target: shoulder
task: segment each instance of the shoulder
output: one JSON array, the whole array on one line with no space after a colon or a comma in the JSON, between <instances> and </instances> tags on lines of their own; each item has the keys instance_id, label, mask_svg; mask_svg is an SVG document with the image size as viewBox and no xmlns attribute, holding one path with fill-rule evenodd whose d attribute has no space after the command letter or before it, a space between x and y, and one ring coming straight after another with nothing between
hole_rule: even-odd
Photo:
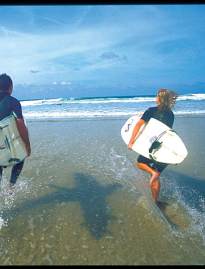
<instances>
[{"instance_id":1,"label":"shoulder","mask_svg":"<svg viewBox=\"0 0 205 269\"><path fill-rule=\"evenodd\" d=\"M19 100L16 98L12 96L8 96L7 101L14 109L15 107L20 109L21 108L21 104Z\"/></svg>"},{"instance_id":2,"label":"shoulder","mask_svg":"<svg viewBox=\"0 0 205 269\"><path fill-rule=\"evenodd\" d=\"M20 103L20 101L16 98L12 96L8 96L10 97L8 98L11 102L16 103Z\"/></svg>"},{"instance_id":3,"label":"shoulder","mask_svg":"<svg viewBox=\"0 0 205 269\"><path fill-rule=\"evenodd\" d=\"M152 114L156 112L157 111L157 107L149 107L145 112Z\"/></svg>"},{"instance_id":4,"label":"shoulder","mask_svg":"<svg viewBox=\"0 0 205 269\"><path fill-rule=\"evenodd\" d=\"M174 114L172 110L170 110L167 112L171 115L169 116L173 116L174 118Z\"/></svg>"},{"instance_id":5,"label":"shoulder","mask_svg":"<svg viewBox=\"0 0 205 269\"><path fill-rule=\"evenodd\" d=\"M141 118L142 119L147 122L147 120L148 122L151 117L152 117L156 110L156 107L149 107L143 114Z\"/></svg>"},{"instance_id":6,"label":"shoulder","mask_svg":"<svg viewBox=\"0 0 205 269\"><path fill-rule=\"evenodd\" d=\"M17 118L21 118L19 119L23 118L22 112L22 108L21 104L19 100L12 96L10 96L10 107L12 111L16 114Z\"/></svg>"},{"instance_id":7,"label":"shoulder","mask_svg":"<svg viewBox=\"0 0 205 269\"><path fill-rule=\"evenodd\" d=\"M155 106L153 107L149 107L148 110L151 111L157 111L157 107Z\"/></svg>"}]
</instances>

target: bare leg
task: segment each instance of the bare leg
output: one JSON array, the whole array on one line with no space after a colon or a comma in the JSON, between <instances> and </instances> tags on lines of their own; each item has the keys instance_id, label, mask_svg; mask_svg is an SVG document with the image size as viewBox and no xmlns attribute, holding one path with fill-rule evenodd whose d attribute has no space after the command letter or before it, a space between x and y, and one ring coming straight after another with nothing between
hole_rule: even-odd
<instances>
[{"instance_id":1,"label":"bare leg","mask_svg":"<svg viewBox=\"0 0 205 269\"><path fill-rule=\"evenodd\" d=\"M150 174L151 174L150 183L150 185L152 196L155 202L157 202L158 196L159 196L160 188L160 183L159 179L160 173L153 169L151 167L144 163L137 163L137 165L136 165L138 168L147 172Z\"/></svg>"},{"instance_id":2,"label":"bare leg","mask_svg":"<svg viewBox=\"0 0 205 269\"><path fill-rule=\"evenodd\" d=\"M160 186L159 175L160 175L158 172L158 175L155 175L151 177L150 181L150 185L153 199L154 199L155 203L157 203L158 198L160 190Z\"/></svg>"}]
</instances>

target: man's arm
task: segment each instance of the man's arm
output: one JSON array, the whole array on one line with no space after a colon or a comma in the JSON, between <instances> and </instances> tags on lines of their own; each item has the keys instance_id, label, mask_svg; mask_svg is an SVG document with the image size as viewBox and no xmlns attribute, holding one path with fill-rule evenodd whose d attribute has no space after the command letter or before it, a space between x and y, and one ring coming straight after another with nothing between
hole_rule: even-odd
<instances>
[{"instance_id":1,"label":"man's arm","mask_svg":"<svg viewBox=\"0 0 205 269\"><path fill-rule=\"evenodd\" d=\"M30 142L29 137L28 130L26 126L23 118L18 118L16 119L17 125L17 127L21 137L25 145L27 152L28 156L30 156L31 152Z\"/></svg>"},{"instance_id":2,"label":"man's arm","mask_svg":"<svg viewBox=\"0 0 205 269\"><path fill-rule=\"evenodd\" d=\"M13 97L11 97L11 111L13 111L15 113L17 126L19 133L25 145L27 152L28 156L30 156L31 152L30 142L29 137L28 130L25 124L24 119L22 112L22 109L20 101Z\"/></svg>"}]
</instances>

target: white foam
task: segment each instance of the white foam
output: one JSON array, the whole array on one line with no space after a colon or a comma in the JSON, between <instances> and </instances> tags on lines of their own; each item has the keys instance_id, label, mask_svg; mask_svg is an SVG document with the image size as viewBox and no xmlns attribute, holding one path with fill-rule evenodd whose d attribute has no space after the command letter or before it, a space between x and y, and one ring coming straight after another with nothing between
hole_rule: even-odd
<instances>
[{"instance_id":1,"label":"white foam","mask_svg":"<svg viewBox=\"0 0 205 269\"><path fill-rule=\"evenodd\" d=\"M41 119L60 118L84 118L103 117L115 117L124 116L133 115L133 112L113 111L76 111L72 112L62 111L51 111L41 112L33 111L31 112L25 112L24 114L25 118L30 119Z\"/></svg>"},{"instance_id":2,"label":"white foam","mask_svg":"<svg viewBox=\"0 0 205 269\"><path fill-rule=\"evenodd\" d=\"M132 103L149 102L153 102L155 101L155 97L135 97L131 98L111 98L93 99L75 100L71 101L67 101L67 102L71 103L75 103L92 104L90 103L96 104L105 103Z\"/></svg>"},{"instance_id":3,"label":"white foam","mask_svg":"<svg viewBox=\"0 0 205 269\"><path fill-rule=\"evenodd\" d=\"M205 110L199 110L193 111L189 110L186 110L182 111L175 111L174 114L179 115L201 115L205 114Z\"/></svg>"},{"instance_id":4,"label":"white foam","mask_svg":"<svg viewBox=\"0 0 205 269\"><path fill-rule=\"evenodd\" d=\"M65 101L61 98L56 98L58 99L50 99L34 100L22 101L20 102L23 107L32 106L50 105L57 104L61 104Z\"/></svg>"},{"instance_id":5,"label":"white foam","mask_svg":"<svg viewBox=\"0 0 205 269\"><path fill-rule=\"evenodd\" d=\"M120 117L137 115L141 115L144 111L137 111L139 112L133 111L122 111L104 110L98 111L100 110L92 111L36 111L24 112L24 115L26 119L59 119L70 118L88 118L103 117L101 118L108 117ZM187 110L183 111L178 111L174 112L176 116L177 115L201 115L205 114L205 110L198 110L194 111Z\"/></svg>"},{"instance_id":6,"label":"white foam","mask_svg":"<svg viewBox=\"0 0 205 269\"><path fill-rule=\"evenodd\" d=\"M5 221L1 216L0 219L0 229L5 226L7 225L7 221Z\"/></svg>"},{"instance_id":7,"label":"white foam","mask_svg":"<svg viewBox=\"0 0 205 269\"><path fill-rule=\"evenodd\" d=\"M177 100L181 101L184 100L196 100L200 101L201 100L205 100L205 94L190 94L188 95L183 95L179 96Z\"/></svg>"},{"instance_id":8,"label":"white foam","mask_svg":"<svg viewBox=\"0 0 205 269\"><path fill-rule=\"evenodd\" d=\"M97 98L77 99L70 97L72 98L65 98L47 99L35 100L21 101L21 105L25 107L30 106L54 105L57 104L97 104L116 103L140 103L151 102L155 102L155 97L131 97L123 98L117 97ZM179 101L183 101L190 100L197 101L205 100L205 94L201 93L197 94L179 95L177 100Z\"/></svg>"}]
</instances>

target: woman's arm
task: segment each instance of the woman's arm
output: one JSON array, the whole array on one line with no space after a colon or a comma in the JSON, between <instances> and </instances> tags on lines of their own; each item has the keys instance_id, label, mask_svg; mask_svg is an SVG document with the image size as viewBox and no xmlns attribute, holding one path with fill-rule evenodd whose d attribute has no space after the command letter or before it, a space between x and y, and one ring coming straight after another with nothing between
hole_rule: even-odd
<instances>
[{"instance_id":1,"label":"woman's arm","mask_svg":"<svg viewBox=\"0 0 205 269\"><path fill-rule=\"evenodd\" d=\"M145 122L143 119L140 119L136 124L133 130L132 135L129 142L128 147L130 149L132 149L132 147L136 139L136 137L141 127Z\"/></svg>"}]
</instances>

